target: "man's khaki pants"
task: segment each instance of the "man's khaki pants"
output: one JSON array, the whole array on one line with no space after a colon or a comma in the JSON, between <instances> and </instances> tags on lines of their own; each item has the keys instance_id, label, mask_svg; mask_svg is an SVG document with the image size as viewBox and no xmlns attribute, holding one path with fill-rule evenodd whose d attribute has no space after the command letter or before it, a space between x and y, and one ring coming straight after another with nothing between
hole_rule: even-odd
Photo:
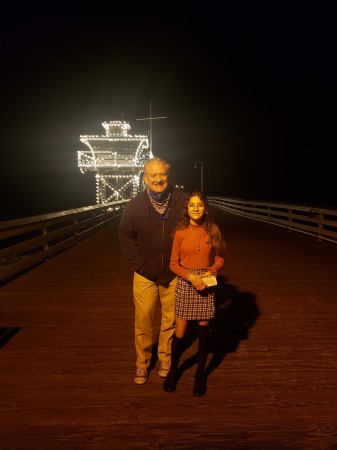
<instances>
[{"instance_id":1,"label":"man's khaki pants","mask_svg":"<svg viewBox=\"0 0 337 450\"><path fill-rule=\"evenodd\" d=\"M133 289L135 312L135 344L137 360L136 361L136 366L142 368L146 368L150 365L154 340L155 311L157 302L160 301L161 305L161 321L158 342L158 361L171 360L171 346L174 328L174 297L177 278L174 278L167 287L159 286L157 284L134 272Z\"/></svg>"}]
</instances>

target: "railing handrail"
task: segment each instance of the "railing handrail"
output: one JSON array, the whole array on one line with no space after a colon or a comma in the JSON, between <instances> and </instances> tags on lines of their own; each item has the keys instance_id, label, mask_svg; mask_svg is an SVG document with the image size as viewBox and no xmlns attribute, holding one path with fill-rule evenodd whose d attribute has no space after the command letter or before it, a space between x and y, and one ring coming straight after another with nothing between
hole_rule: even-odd
<instances>
[{"instance_id":1,"label":"railing handrail","mask_svg":"<svg viewBox=\"0 0 337 450\"><path fill-rule=\"evenodd\" d=\"M52 213L5 221L0 222L0 283L5 281L44 261L86 238L108 224L122 213L128 200L122 200L109 203L68 210Z\"/></svg>"},{"instance_id":2,"label":"railing handrail","mask_svg":"<svg viewBox=\"0 0 337 450\"><path fill-rule=\"evenodd\" d=\"M209 196L208 198L210 205L224 210L231 213L270 224L286 228L286 229L306 234L315 237L319 240L328 241L337 244L337 211L332 209L314 207L289 204L263 202L216 196Z\"/></svg>"},{"instance_id":3,"label":"railing handrail","mask_svg":"<svg viewBox=\"0 0 337 450\"><path fill-rule=\"evenodd\" d=\"M81 214L90 211L101 210L107 208L114 207L117 203L117 205L124 204L128 202L128 200L121 201L117 201L104 204L94 205L66 210L50 213L32 216L22 218L0 221L0 230L12 228L27 224L28 223L33 223L52 220L56 218L65 217L65 216L69 217L73 215Z\"/></svg>"}]
</instances>

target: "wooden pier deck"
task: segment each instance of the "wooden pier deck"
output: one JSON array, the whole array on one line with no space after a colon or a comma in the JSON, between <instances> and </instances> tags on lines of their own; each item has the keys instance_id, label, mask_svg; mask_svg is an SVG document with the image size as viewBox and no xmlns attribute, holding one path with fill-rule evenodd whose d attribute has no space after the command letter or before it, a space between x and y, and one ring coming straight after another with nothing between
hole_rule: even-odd
<instances>
[{"instance_id":1,"label":"wooden pier deck","mask_svg":"<svg viewBox=\"0 0 337 450\"><path fill-rule=\"evenodd\" d=\"M0 446L0 450L157 449L208 449L253 450L258 449L337 450L337 246L303 235L215 210L215 218L221 226L227 243L226 264L221 273L217 296L217 315L212 328L212 347L208 363L208 390L203 398L192 397L196 344L191 330L191 345L182 358L184 371L175 394L164 393L155 360L148 382L140 387L133 383L135 360L133 329L132 270L120 250L116 231L118 222L1 287L0 294Z\"/></svg>"}]
</instances>

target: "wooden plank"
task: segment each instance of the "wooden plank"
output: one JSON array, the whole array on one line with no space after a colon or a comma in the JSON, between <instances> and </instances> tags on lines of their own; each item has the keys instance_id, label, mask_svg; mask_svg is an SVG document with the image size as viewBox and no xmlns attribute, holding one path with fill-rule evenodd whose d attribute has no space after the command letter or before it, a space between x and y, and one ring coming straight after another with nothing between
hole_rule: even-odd
<instances>
[{"instance_id":1,"label":"wooden plank","mask_svg":"<svg viewBox=\"0 0 337 450\"><path fill-rule=\"evenodd\" d=\"M336 400L337 396L337 332L337 245L317 241L313 238L215 210L215 218L220 224L227 242L226 264L222 271L217 296L217 317L213 325L207 394L201 398L192 397L197 342L190 328L191 345L182 358L185 370L174 394L164 393L156 365L150 373L149 381L143 386L133 384L135 362L133 335L132 270L120 251L115 222L100 232L3 286L0 292L0 318L2 327L17 330L0 351L0 449L104 449L119 448L142 449L302 449L333 450L337 448ZM159 307L156 321L159 329Z\"/></svg>"}]
</instances>

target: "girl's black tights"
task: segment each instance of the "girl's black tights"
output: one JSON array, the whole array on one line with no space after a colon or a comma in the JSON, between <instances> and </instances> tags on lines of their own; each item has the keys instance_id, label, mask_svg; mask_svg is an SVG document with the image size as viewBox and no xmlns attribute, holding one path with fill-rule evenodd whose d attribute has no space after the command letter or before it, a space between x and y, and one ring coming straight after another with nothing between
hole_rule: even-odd
<instances>
[{"instance_id":1,"label":"girl's black tights","mask_svg":"<svg viewBox=\"0 0 337 450\"><path fill-rule=\"evenodd\" d=\"M198 356L197 373L204 373L205 367L207 360L209 349L210 338L209 329L209 325L198 325L197 329L198 339ZM174 334L172 339L171 356L171 369L174 370L178 369L179 363L180 358L183 351L184 343L184 338L179 338Z\"/></svg>"},{"instance_id":2,"label":"girl's black tights","mask_svg":"<svg viewBox=\"0 0 337 450\"><path fill-rule=\"evenodd\" d=\"M182 353L183 349L184 338L179 338L174 334L172 339L171 354L171 370L176 370L178 369L180 357Z\"/></svg>"},{"instance_id":3,"label":"girl's black tights","mask_svg":"<svg viewBox=\"0 0 337 450\"><path fill-rule=\"evenodd\" d=\"M209 329L209 325L200 325L198 324L197 330L199 342L198 345L198 361L196 373L204 373L205 367L207 360L209 350L210 338Z\"/></svg>"}]
</instances>

